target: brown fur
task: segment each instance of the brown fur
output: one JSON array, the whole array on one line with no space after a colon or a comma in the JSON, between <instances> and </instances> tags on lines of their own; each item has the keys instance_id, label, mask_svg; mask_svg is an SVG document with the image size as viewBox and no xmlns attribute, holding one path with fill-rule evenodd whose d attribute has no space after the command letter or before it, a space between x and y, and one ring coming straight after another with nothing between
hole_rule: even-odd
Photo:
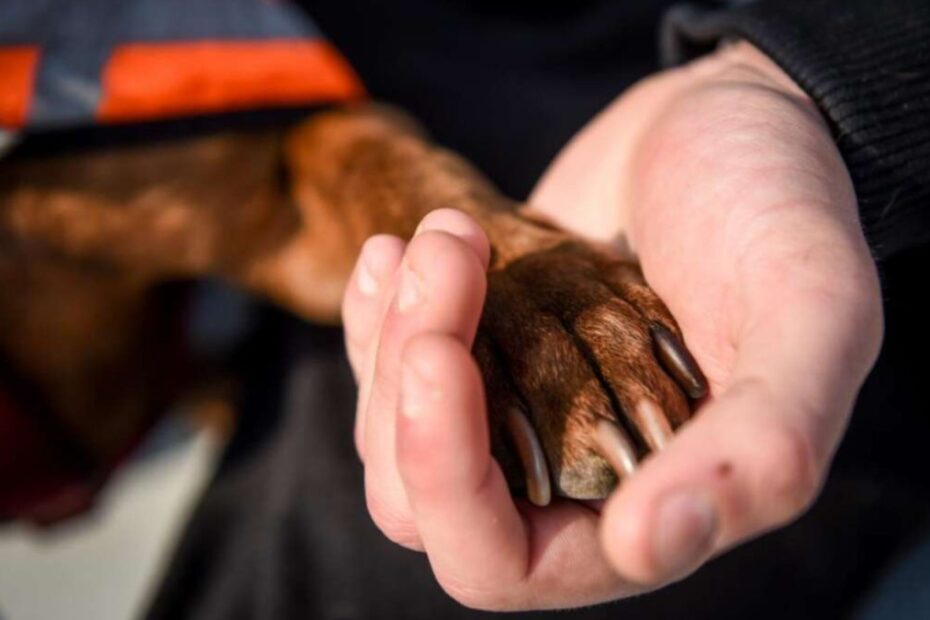
<instances>
[{"instance_id":1,"label":"brown fur","mask_svg":"<svg viewBox=\"0 0 930 620\"><path fill-rule=\"evenodd\" d=\"M620 419L635 439L635 428L623 417L642 395L653 396L676 426L688 416L687 401L654 360L648 325L657 319L675 330L674 320L642 281L638 269L546 225L521 216L517 208L460 158L427 142L412 121L379 107L319 114L288 130L222 134L161 144L104 149L78 155L7 158L0 165L0 290L17 292L0 299L0 346L6 357L46 395L56 413L96 454L111 455L153 410L163 405L152 386L159 369L139 349L154 346L146 320L147 297L155 284L179 278L219 276L272 299L308 320L337 321L342 292L359 248L366 237L383 231L409 238L422 216L436 208L453 207L471 214L486 229L493 248L487 304L475 351L486 377L496 451L514 487L521 486L520 469L500 434L500 412L513 404L528 410L548 456L558 492L577 497L602 497L616 479L591 442L591 428L599 418Z\"/></svg>"}]
</instances>

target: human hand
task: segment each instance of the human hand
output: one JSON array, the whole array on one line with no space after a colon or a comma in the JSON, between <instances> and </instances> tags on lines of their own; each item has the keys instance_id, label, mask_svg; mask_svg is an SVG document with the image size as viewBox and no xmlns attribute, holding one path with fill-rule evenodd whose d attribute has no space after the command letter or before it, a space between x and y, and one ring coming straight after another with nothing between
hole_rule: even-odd
<instances>
[{"instance_id":1,"label":"human hand","mask_svg":"<svg viewBox=\"0 0 930 620\"><path fill-rule=\"evenodd\" d=\"M824 122L811 101L779 68L749 44L741 43L684 68L665 72L638 85L601 114L564 150L537 187L529 203L565 227L593 239L611 242L637 256L648 282L675 315L690 348L710 381L711 392L694 417L660 455L651 459L606 504L601 529L605 553L618 572L641 584L657 584L692 571L710 556L797 518L815 498L847 423L856 395L880 348L883 326L879 282L860 227L852 183Z\"/></svg>"},{"instance_id":2,"label":"human hand","mask_svg":"<svg viewBox=\"0 0 930 620\"><path fill-rule=\"evenodd\" d=\"M403 243L383 236L368 245L361 262L373 267L365 277L358 268L348 291L344 312L351 359L361 378L358 444L366 462L366 488L373 517L390 538L412 548L426 548L440 583L458 600L473 606L500 609L579 605L621 596L679 577L715 552L796 515L812 497L844 425L851 401L880 344L881 317L874 272L859 231L850 184L820 119L801 94L762 57L748 61L730 52L692 67L654 77L618 101L568 148L544 179L533 201L543 212L587 236L626 241L642 261L651 284L666 299L712 383L712 398L658 459L650 459L610 502L602 527L608 564L597 546L597 513L577 503L561 502L543 511L512 501L488 451L483 398L469 350L483 294L487 242L470 221L445 211L431 216L407 252L406 263L416 266L418 296L395 295ZM656 512L659 498L672 499L673 510L698 519L672 525ZM707 121L731 110L753 112L734 116L734 126ZM755 149L770 156L749 166L744 151ZM794 156L803 157L804 173L793 179ZM676 138L691 139L686 149L670 149ZM440 415L395 415L399 409ZM641 585L617 577L610 564ZM686 488L685 501L666 495ZM430 380L418 385L413 367ZM861 302L860 306L834 308L832 304ZM704 162L708 152L720 160Z\"/></svg>"},{"instance_id":3,"label":"human hand","mask_svg":"<svg viewBox=\"0 0 930 620\"><path fill-rule=\"evenodd\" d=\"M502 471L491 455L486 402L480 373L470 353L484 299L489 248L484 232L466 214L444 209L429 213L408 245L396 237L380 235L366 242L347 289L343 307L348 354L361 388L356 422L356 444L365 464L366 498L373 519L388 538L406 547L426 551L440 584L455 598L468 606L499 610L579 606L628 595L643 589L617 576L599 551L597 506L557 499L545 509L512 498Z\"/></svg>"}]
</instances>

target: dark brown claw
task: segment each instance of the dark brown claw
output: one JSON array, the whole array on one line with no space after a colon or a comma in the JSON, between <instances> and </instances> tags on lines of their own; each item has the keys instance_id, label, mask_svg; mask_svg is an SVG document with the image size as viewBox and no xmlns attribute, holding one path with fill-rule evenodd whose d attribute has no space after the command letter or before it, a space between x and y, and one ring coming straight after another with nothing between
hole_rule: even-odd
<instances>
[{"instance_id":1,"label":"dark brown claw","mask_svg":"<svg viewBox=\"0 0 930 620\"><path fill-rule=\"evenodd\" d=\"M708 388L707 381L693 357L687 349L669 329L658 323L652 323L651 328L659 359L663 366L682 388L689 397L696 400L704 397L707 393Z\"/></svg>"},{"instance_id":2,"label":"dark brown claw","mask_svg":"<svg viewBox=\"0 0 930 620\"><path fill-rule=\"evenodd\" d=\"M524 469L528 499L537 506L547 506L551 500L551 485L549 471L545 454L541 446L535 430L525 414L517 408L510 408L507 412L505 424Z\"/></svg>"}]
</instances>

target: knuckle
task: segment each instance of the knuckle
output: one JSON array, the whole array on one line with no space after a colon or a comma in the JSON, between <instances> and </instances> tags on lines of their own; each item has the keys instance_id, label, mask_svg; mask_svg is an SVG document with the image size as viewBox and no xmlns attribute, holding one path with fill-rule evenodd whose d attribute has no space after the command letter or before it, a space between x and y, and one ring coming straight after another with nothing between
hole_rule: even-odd
<instances>
[{"instance_id":1,"label":"knuckle","mask_svg":"<svg viewBox=\"0 0 930 620\"><path fill-rule=\"evenodd\" d=\"M435 253L443 251L457 242L457 239L452 235L442 230L424 230L412 239L408 247L408 259L415 262L421 261L428 265L433 257Z\"/></svg>"},{"instance_id":2,"label":"knuckle","mask_svg":"<svg viewBox=\"0 0 930 620\"><path fill-rule=\"evenodd\" d=\"M426 215L421 221L418 227L418 231L435 230L442 230L447 231L453 234L463 234L478 233L483 232L475 220L465 213L456 209L446 207L433 210Z\"/></svg>"},{"instance_id":3,"label":"knuckle","mask_svg":"<svg viewBox=\"0 0 930 620\"><path fill-rule=\"evenodd\" d=\"M479 263L477 257L466 241L452 233L442 230L427 230L417 235L410 243L408 253L409 259L413 265L417 265L427 273L438 265L444 266L448 264L459 265L467 261L468 266Z\"/></svg>"},{"instance_id":4,"label":"knuckle","mask_svg":"<svg viewBox=\"0 0 930 620\"><path fill-rule=\"evenodd\" d=\"M377 528L392 542L406 548L417 551L422 551L422 546L418 530L412 520L405 515L401 515L396 509L389 507L387 502L378 497L374 493L368 492L366 498L368 511Z\"/></svg>"},{"instance_id":5,"label":"knuckle","mask_svg":"<svg viewBox=\"0 0 930 620\"><path fill-rule=\"evenodd\" d=\"M769 432L761 448L762 472L761 490L770 497L774 508L773 514L775 521L782 522L795 517L810 507L817 495L820 485L819 469L816 464L812 444L803 433L794 428L784 427Z\"/></svg>"},{"instance_id":6,"label":"knuckle","mask_svg":"<svg viewBox=\"0 0 930 620\"><path fill-rule=\"evenodd\" d=\"M397 528L387 530L379 528L388 540L400 546L413 551L423 551L423 547L417 531L412 528L407 529Z\"/></svg>"}]
</instances>

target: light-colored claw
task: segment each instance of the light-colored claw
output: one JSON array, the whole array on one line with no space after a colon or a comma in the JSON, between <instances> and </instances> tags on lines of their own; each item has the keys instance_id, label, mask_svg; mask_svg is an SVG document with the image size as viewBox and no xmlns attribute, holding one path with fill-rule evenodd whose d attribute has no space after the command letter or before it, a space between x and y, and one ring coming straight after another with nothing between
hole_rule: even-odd
<instances>
[{"instance_id":1,"label":"light-colored claw","mask_svg":"<svg viewBox=\"0 0 930 620\"><path fill-rule=\"evenodd\" d=\"M634 411L633 418L643 438L652 451L660 451L673 438L673 431L669 422L658 403L651 398L645 397L639 401Z\"/></svg>"},{"instance_id":2,"label":"light-colored claw","mask_svg":"<svg viewBox=\"0 0 930 620\"><path fill-rule=\"evenodd\" d=\"M551 482L547 462L536 432L524 413L517 408L511 408L508 412L506 418L506 427L516 449L525 472L528 498L532 503L538 506L547 506L551 500Z\"/></svg>"},{"instance_id":3,"label":"light-colored claw","mask_svg":"<svg viewBox=\"0 0 930 620\"><path fill-rule=\"evenodd\" d=\"M595 430L595 439L602 455L615 471L621 480L633 474L637 467L636 452L627 434L615 423L605 420L599 421Z\"/></svg>"},{"instance_id":4,"label":"light-colored claw","mask_svg":"<svg viewBox=\"0 0 930 620\"><path fill-rule=\"evenodd\" d=\"M708 389L707 382L700 368L688 350L669 329L658 323L652 323L651 330L661 364L682 388L691 399L702 399L706 394Z\"/></svg>"}]
</instances>

